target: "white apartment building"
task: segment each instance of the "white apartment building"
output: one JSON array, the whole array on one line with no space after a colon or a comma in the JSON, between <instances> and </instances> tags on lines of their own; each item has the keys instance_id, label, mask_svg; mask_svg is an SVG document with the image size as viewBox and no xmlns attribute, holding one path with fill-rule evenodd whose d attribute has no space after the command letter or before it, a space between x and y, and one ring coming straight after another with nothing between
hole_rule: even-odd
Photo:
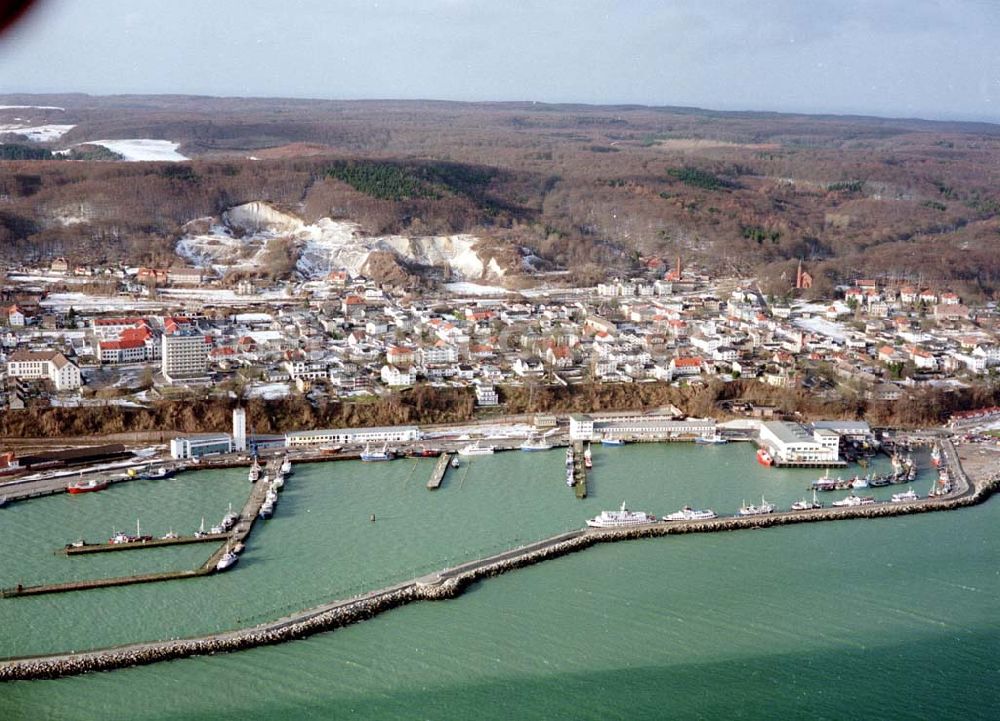
<instances>
[{"instance_id":1,"label":"white apartment building","mask_svg":"<svg viewBox=\"0 0 1000 721\"><path fill-rule=\"evenodd\" d=\"M489 384L476 384L475 389L477 406L495 406L499 404L498 395L493 385Z\"/></svg>"},{"instance_id":2,"label":"white apartment building","mask_svg":"<svg viewBox=\"0 0 1000 721\"><path fill-rule=\"evenodd\" d=\"M161 342L161 368L163 375L168 382L172 383L178 380L200 378L207 376L209 346L204 336L199 333L188 333L184 334L163 335Z\"/></svg>"},{"instance_id":3,"label":"white apartment building","mask_svg":"<svg viewBox=\"0 0 1000 721\"><path fill-rule=\"evenodd\" d=\"M56 351L46 351L40 352L24 350L17 350L9 357L7 365L7 373L9 377L29 380L46 378L52 382L57 391L78 390L82 384L80 369L61 353Z\"/></svg>"}]
</instances>

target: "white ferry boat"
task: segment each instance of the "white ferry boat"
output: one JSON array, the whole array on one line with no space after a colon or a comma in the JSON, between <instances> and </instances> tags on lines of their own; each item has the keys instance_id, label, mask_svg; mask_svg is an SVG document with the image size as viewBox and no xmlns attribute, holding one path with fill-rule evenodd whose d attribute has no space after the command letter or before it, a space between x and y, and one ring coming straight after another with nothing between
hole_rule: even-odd
<instances>
[{"instance_id":1,"label":"white ferry boat","mask_svg":"<svg viewBox=\"0 0 1000 721\"><path fill-rule=\"evenodd\" d=\"M495 450L494 446L480 446L479 440L458 450L458 454L464 456L472 456L489 455L493 454Z\"/></svg>"},{"instance_id":2,"label":"white ferry boat","mask_svg":"<svg viewBox=\"0 0 1000 721\"><path fill-rule=\"evenodd\" d=\"M891 501L894 503L899 503L919 500L919 497L914 490L911 488L902 493L896 493L891 496Z\"/></svg>"},{"instance_id":3,"label":"white ferry boat","mask_svg":"<svg viewBox=\"0 0 1000 721\"><path fill-rule=\"evenodd\" d=\"M761 506L748 505L744 502L738 511L740 516L745 516L764 515L772 513L776 510L776 505L767 502L762 495Z\"/></svg>"},{"instance_id":4,"label":"white ferry boat","mask_svg":"<svg viewBox=\"0 0 1000 721\"><path fill-rule=\"evenodd\" d=\"M693 509L689 506L685 506L679 511L663 517L663 521L691 521L715 519L717 515L712 509L700 510Z\"/></svg>"},{"instance_id":5,"label":"white ferry boat","mask_svg":"<svg viewBox=\"0 0 1000 721\"><path fill-rule=\"evenodd\" d=\"M834 501L831 505L835 507L853 507L865 505L872 505L876 503L876 499L872 496L861 497L857 496L852 493L846 497L837 501Z\"/></svg>"},{"instance_id":6,"label":"white ferry boat","mask_svg":"<svg viewBox=\"0 0 1000 721\"><path fill-rule=\"evenodd\" d=\"M658 521L656 516L640 511L629 511L623 502L619 511L602 511L600 515L586 521L587 526L598 528L612 528L629 527L654 523Z\"/></svg>"}]
</instances>

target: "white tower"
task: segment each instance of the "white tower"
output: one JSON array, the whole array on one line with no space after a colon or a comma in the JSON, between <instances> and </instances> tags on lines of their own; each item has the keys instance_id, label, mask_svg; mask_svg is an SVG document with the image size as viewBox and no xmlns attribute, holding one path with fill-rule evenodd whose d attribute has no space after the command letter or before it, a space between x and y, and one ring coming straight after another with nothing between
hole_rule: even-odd
<instances>
[{"instance_id":1,"label":"white tower","mask_svg":"<svg viewBox=\"0 0 1000 721\"><path fill-rule=\"evenodd\" d=\"M245 452L247 449L246 426L246 414L245 409L238 407L233 410L233 433L233 448L234 452Z\"/></svg>"}]
</instances>

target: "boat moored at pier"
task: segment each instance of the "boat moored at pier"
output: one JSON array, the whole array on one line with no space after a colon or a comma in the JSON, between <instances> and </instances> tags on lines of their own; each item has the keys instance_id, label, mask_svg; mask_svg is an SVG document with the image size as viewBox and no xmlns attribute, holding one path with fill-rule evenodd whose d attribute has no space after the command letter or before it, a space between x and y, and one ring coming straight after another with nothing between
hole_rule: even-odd
<instances>
[{"instance_id":1,"label":"boat moored at pier","mask_svg":"<svg viewBox=\"0 0 1000 721\"><path fill-rule=\"evenodd\" d=\"M100 491L105 489L109 486L109 481L105 479L93 479L85 481L81 480L68 484L66 488L67 492L71 494L80 494Z\"/></svg>"},{"instance_id":2,"label":"boat moored at pier","mask_svg":"<svg viewBox=\"0 0 1000 721\"><path fill-rule=\"evenodd\" d=\"M386 442L380 450L373 451L368 443L360 456L362 461L369 462L389 461L394 459L394 453L388 449Z\"/></svg>"},{"instance_id":3,"label":"boat moored at pier","mask_svg":"<svg viewBox=\"0 0 1000 721\"><path fill-rule=\"evenodd\" d=\"M766 501L762 495L760 506L748 505L744 501L737 513L741 516L747 516L764 515L772 513L776 510L776 506L773 504Z\"/></svg>"},{"instance_id":4,"label":"boat moored at pier","mask_svg":"<svg viewBox=\"0 0 1000 721\"><path fill-rule=\"evenodd\" d=\"M708 520L716 518L717 514L712 509L700 510L696 510L688 506L684 506L681 510L663 517L663 521L689 521Z\"/></svg>"},{"instance_id":5,"label":"boat moored at pier","mask_svg":"<svg viewBox=\"0 0 1000 721\"><path fill-rule=\"evenodd\" d=\"M757 461L762 465L769 467L773 465L774 461L772 456L768 450L764 448L759 448L756 454Z\"/></svg>"},{"instance_id":6,"label":"boat moored at pier","mask_svg":"<svg viewBox=\"0 0 1000 721\"><path fill-rule=\"evenodd\" d=\"M480 441L476 441L458 450L458 454L462 456L473 456L490 455L495 452L495 447L490 445L486 446L480 445Z\"/></svg>"},{"instance_id":7,"label":"boat moored at pier","mask_svg":"<svg viewBox=\"0 0 1000 721\"><path fill-rule=\"evenodd\" d=\"M659 519L655 516L641 511L632 511L627 509L624 500L619 511L602 511L600 515L586 521L587 526L595 528L614 528L629 527L657 523Z\"/></svg>"}]
</instances>

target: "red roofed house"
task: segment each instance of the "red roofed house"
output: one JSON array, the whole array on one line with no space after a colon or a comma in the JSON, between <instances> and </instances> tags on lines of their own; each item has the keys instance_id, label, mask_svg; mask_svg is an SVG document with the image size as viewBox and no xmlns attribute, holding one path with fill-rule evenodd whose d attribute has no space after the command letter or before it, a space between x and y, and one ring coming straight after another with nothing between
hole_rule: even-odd
<instances>
[{"instance_id":1,"label":"red roofed house","mask_svg":"<svg viewBox=\"0 0 1000 721\"><path fill-rule=\"evenodd\" d=\"M699 375L703 369L703 362L701 357L684 357L680 358L673 358L670 363L671 372L674 377L688 375Z\"/></svg>"}]
</instances>

